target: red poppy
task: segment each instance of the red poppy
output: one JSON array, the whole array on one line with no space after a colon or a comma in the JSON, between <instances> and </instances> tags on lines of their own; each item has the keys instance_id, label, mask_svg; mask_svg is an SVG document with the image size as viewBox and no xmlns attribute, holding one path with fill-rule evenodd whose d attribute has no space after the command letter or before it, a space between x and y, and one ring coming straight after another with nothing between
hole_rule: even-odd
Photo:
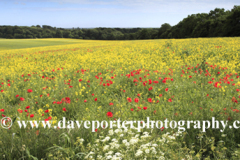
<instances>
[{"instance_id":1,"label":"red poppy","mask_svg":"<svg viewBox=\"0 0 240 160\"><path fill-rule=\"evenodd\" d=\"M131 112L132 111L135 109L131 108Z\"/></svg>"},{"instance_id":2,"label":"red poppy","mask_svg":"<svg viewBox=\"0 0 240 160\"><path fill-rule=\"evenodd\" d=\"M97 101L97 98L93 99L96 101Z\"/></svg>"},{"instance_id":3,"label":"red poppy","mask_svg":"<svg viewBox=\"0 0 240 160\"><path fill-rule=\"evenodd\" d=\"M152 103L150 102L152 102L152 98L148 98L148 102Z\"/></svg>"},{"instance_id":4,"label":"red poppy","mask_svg":"<svg viewBox=\"0 0 240 160\"><path fill-rule=\"evenodd\" d=\"M146 108L148 107L143 107L144 110L148 109Z\"/></svg>"},{"instance_id":5,"label":"red poppy","mask_svg":"<svg viewBox=\"0 0 240 160\"><path fill-rule=\"evenodd\" d=\"M218 83L220 82L215 82L214 87L218 88L216 87L218 87Z\"/></svg>"},{"instance_id":6,"label":"red poppy","mask_svg":"<svg viewBox=\"0 0 240 160\"><path fill-rule=\"evenodd\" d=\"M168 102L172 102L172 99L170 98L169 97Z\"/></svg>"},{"instance_id":7,"label":"red poppy","mask_svg":"<svg viewBox=\"0 0 240 160\"><path fill-rule=\"evenodd\" d=\"M64 111L66 111L66 108L61 109Z\"/></svg>"},{"instance_id":8,"label":"red poppy","mask_svg":"<svg viewBox=\"0 0 240 160\"><path fill-rule=\"evenodd\" d=\"M48 113L49 112L48 108L46 111L45 109L45 113Z\"/></svg>"},{"instance_id":9,"label":"red poppy","mask_svg":"<svg viewBox=\"0 0 240 160\"><path fill-rule=\"evenodd\" d=\"M168 88L166 88L165 90L167 93L168 89Z\"/></svg>"},{"instance_id":10,"label":"red poppy","mask_svg":"<svg viewBox=\"0 0 240 160\"><path fill-rule=\"evenodd\" d=\"M152 81L153 80L149 79L149 85L152 84Z\"/></svg>"},{"instance_id":11,"label":"red poppy","mask_svg":"<svg viewBox=\"0 0 240 160\"><path fill-rule=\"evenodd\" d=\"M128 103L129 102L132 102L132 99L131 98L127 98Z\"/></svg>"},{"instance_id":12,"label":"red poppy","mask_svg":"<svg viewBox=\"0 0 240 160\"><path fill-rule=\"evenodd\" d=\"M32 114L31 113L30 118L33 118L34 116L34 114Z\"/></svg>"},{"instance_id":13,"label":"red poppy","mask_svg":"<svg viewBox=\"0 0 240 160\"><path fill-rule=\"evenodd\" d=\"M69 97L65 97L65 101L64 99L65 103L69 103L69 105L71 101Z\"/></svg>"},{"instance_id":14,"label":"red poppy","mask_svg":"<svg viewBox=\"0 0 240 160\"><path fill-rule=\"evenodd\" d=\"M113 105L112 101L111 103L110 101L109 105Z\"/></svg>"},{"instance_id":15,"label":"red poppy","mask_svg":"<svg viewBox=\"0 0 240 160\"><path fill-rule=\"evenodd\" d=\"M56 103L58 104L62 104L62 101L58 102Z\"/></svg>"},{"instance_id":16,"label":"red poppy","mask_svg":"<svg viewBox=\"0 0 240 160\"><path fill-rule=\"evenodd\" d=\"M139 102L139 99L137 98L136 97L134 101L137 103Z\"/></svg>"},{"instance_id":17,"label":"red poppy","mask_svg":"<svg viewBox=\"0 0 240 160\"><path fill-rule=\"evenodd\" d=\"M20 113L24 112L20 109L16 110Z\"/></svg>"},{"instance_id":18,"label":"red poppy","mask_svg":"<svg viewBox=\"0 0 240 160\"><path fill-rule=\"evenodd\" d=\"M105 114L109 117L112 117L113 115L113 113L111 112L107 112L107 114Z\"/></svg>"},{"instance_id":19,"label":"red poppy","mask_svg":"<svg viewBox=\"0 0 240 160\"><path fill-rule=\"evenodd\" d=\"M232 98L232 102L238 103L237 99L234 97Z\"/></svg>"}]
</instances>

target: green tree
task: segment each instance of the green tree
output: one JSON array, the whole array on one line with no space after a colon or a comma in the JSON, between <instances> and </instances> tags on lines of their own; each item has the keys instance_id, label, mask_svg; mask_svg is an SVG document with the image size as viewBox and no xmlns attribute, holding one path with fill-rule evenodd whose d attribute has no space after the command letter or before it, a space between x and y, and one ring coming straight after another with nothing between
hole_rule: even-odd
<instances>
[{"instance_id":1,"label":"green tree","mask_svg":"<svg viewBox=\"0 0 240 160\"><path fill-rule=\"evenodd\" d=\"M63 33L63 38L71 38L72 36L70 31L68 30L64 30Z\"/></svg>"},{"instance_id":2,"label":"green tree","mask_svg":"<svg viewBox=\"0 0 240 160\"><path fill-rule=\"evenodd\" d=\"M240 6L235 5L231 11L228 16L225 24L224 27L225 36L240 36Z\"/></svg>"},{"instance_id":3,"label":"green tree","mask_svg":"<svg viewBox=\"0 0 240 160\"><path fill-rule=\"evenodd\" d=\"M158 31L158 38L162 38L161 35L168 30L171 29L171 25L167 23L163 23L165 24L162 24Z\"/></svg>"},{"instance_id":4,"label":"green tree","mask_svg":"<svg viewBox=\"0 0 240 160\"><path fill-rule=\"evenodd\" d=\"M139 36L139 39L150 39L149 30L147 29L142 29Z\"/></svg>"},{"instance_id":5,"label":"green tree","mask_svg":"<svg viewBox=\"0 0 240 160\"><path fill-rule=\"evenodd\" d=\"M63 34L62 30L58 29L57 28L56 35L55 33L56 38L63 38Z\"/></svg>"}]
</instances>

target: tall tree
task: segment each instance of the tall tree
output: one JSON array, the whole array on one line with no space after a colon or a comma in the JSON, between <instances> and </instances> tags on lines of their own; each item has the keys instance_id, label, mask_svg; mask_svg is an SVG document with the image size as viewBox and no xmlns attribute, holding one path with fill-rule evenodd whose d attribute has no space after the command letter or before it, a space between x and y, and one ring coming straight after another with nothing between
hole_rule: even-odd
<instances>
[{"instance_id":1,"label":"tall tree","mask_svg":"<svg viewBox=\"0 0 240 160\"><path fill-rule=\"evenodd\" d=\"M167 23L164 23L164 25L163 23L159 29L158 33L158 37L161 38L161 35L168 30L171 29L171 25Z\"/></svg>"}]
</instances>

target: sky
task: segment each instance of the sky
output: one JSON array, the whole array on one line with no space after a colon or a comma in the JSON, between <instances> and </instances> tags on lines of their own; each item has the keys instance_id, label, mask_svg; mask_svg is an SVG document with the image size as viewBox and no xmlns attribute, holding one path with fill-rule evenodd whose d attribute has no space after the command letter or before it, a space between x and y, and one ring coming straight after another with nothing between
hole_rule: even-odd
<instances>
[{"instance_id":1,"label":"sky","mask_svg":"<svg viewBox=\"0 0 240 160\"><path fill-rule=\"evenodd\" d=\"M231 10L234 5L240 5L240 0L0 0L0 25L16 25L21 26L44 25L48 25L59 28L78 28L112 27L127 28L144 27L159 28L163 23L168 23L172 26L176 24L189 15L199 13L208 13L216 8L223 8L226 10Z\"/></svg>"}]
</instances>

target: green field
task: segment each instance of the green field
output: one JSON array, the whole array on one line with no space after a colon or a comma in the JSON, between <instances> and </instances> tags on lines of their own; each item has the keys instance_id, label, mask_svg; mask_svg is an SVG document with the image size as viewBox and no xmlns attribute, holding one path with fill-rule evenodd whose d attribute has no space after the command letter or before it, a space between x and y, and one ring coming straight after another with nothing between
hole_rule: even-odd
<instances>
[{"instance_id":1,"label":"green field","mask_svg":"<svg viewBox=\"0 0 240 160\"><path fill-rule=\"evenodd\" d=\"M83 42L85 41L74 39L56 39L52 38L50 39L0 39L0 52L1 50L18 49L27 48L40 47L49 46L60 45L71 44L82 43L86 43L87 41Z\"/></svg>"}]
</instances>

